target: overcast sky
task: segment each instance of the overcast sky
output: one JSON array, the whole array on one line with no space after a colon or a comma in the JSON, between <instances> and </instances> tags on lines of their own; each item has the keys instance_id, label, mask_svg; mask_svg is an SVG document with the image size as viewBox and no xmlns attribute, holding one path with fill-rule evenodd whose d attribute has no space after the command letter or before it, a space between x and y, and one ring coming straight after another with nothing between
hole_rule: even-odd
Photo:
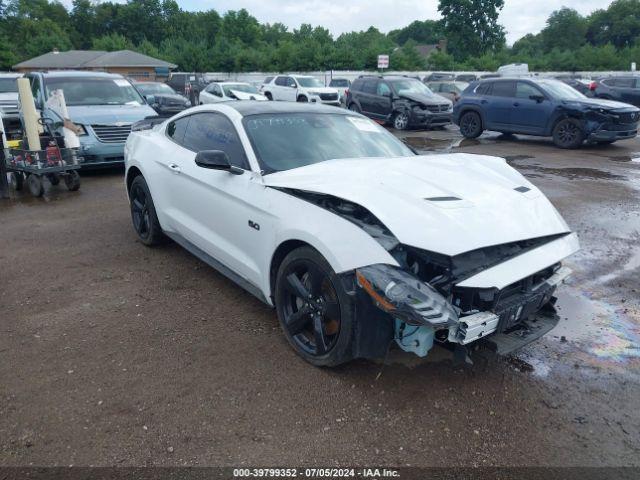
<instances>
[{"instance_id":1,"label":"overcast sky","mask_svg":"<svg viewBox=\"0 0 640 480\"><path fill-rule=\"evenodd\" d=\"M213 8L222 13L228 10L238 10L244 7L261 22L281 22L292 29L298 27L302 22L325 27L336 37L343 32L364 30L373 25L386 34L389 30L403 27L415 20L435 19L439 18L437 10L438 0L176 0L182 8L188 10L205 10ZM516 40L528 33L537 33L544 27L546 20L551 12L564 6L570 7L585 15L599 8L606 8L613 0L512 0L505 0L505 6L501 13L500 21L507 31L507 41L510 45ZM64 4L70 5L72 0L62 0Z\"/></svg>"}]
</instances>

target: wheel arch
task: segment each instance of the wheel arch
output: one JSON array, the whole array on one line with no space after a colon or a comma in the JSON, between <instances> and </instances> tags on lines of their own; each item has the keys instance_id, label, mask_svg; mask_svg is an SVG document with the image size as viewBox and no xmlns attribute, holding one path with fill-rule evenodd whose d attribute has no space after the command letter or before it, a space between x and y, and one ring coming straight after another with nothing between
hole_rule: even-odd
<instances>
[{"instance_id":1,"label":"wheel arch","mask_svg":"<svg viewBox=\"0 0 640 480\"><path fill-rule=\"evenodd\" d=\"M485 117L481 108L473 105L466 105L460 109L458 116L458 124L463 116L467 113L472 112L476 113L479 115L481 122L481 127L483 130L487 129L486 125L487 125Z\"/></svg>"},{"instance_id":2,"label":"wheel arch","mask_svg":"<svg viewBox=\"0 0 640 480\"><path fill-rule=\"evenodd\" d=\"M274 303L273 297L275 290L275 285L278 269L279 271L280 266L287 255L291 252L299 248L306 246L318 251L314 246L304 241L297 239L288 239L290 240L283 241L275 250L271 258L269 270L269 296Z\"/></svg>"},{"instance_id":3,"label":"wheel arch","mask_svg":"<svg viewBox=\"0 0 640 480\"><path fill-rule=\"evenodd\" d=\"M136 166L132 166L127 170L126 179L126 186L127 194L129 194L131 186L135 178L142 175L142 174L141 170L137 167Z\"/></svg>"}]
</instances>

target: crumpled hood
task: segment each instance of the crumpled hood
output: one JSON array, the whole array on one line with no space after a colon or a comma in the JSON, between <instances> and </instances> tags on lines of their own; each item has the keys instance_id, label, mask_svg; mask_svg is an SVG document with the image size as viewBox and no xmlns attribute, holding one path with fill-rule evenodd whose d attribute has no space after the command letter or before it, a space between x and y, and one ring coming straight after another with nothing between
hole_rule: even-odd
<instances>
[{"instance_id":1,"label":"crumpled hood","mask_svg":"<svg viewBox=\"0 0 640 480\"><path fill-rule=\"evenodd\" d=\"M597 108L601 108L615 110L622 110L626 112L636 111L640 109L632 105L626 103L610 100L586 97L577 101L566 101L566 103L579 103L579 104Z\"/></svg>"},{"instance_id":2,"label":"crumpled hood","mask_svg":"<svg viewBox=\"0 0 640 480\"><path fill-rule=\"evenodd\" d=\"M483 247L570 231L564 220L541 192L501 158L459 153L450 154L393 158L375 158L332 160L304 167L266 175L264 181L265 185L327 194L357 203L370 211L391 230L401 243L451 256ZM529 188L526 192L515 191L519 187Z\"/></svg>"},{"instance_id":3,"label":"crumpled hood","mask_svg":"<svg viewBox=\"0 0 640 480\"><path fill-rule=\"evenodd\" d=\"M424 105L445 104L451 104L451 101L441 96L436 94L430 95L402 93L399 97L405 98Z\"/></svg>"},{"instance_id":4,"label":"crumpled hood","mask_svg":"<svg viewBox=\"0 0 640 480\"><path fill-rule=\"evenodd\" d=\"M107 125L119 123L129 124L143 119L148 116L155 116L156 112L148 105L95 105L91 106L68 106L69 116L72 121L79 124L102 124Z\"/></svg>"},{"instance_id":5,"label":"crumpled hood","mask_svg":"<svg viewBox=\"0 0 640 480\"><path fill-rule=\"evenodd\" d=\"M265 96L259 93L250 93L232 89L231 92L240 100L249 100L266 101L267 99Z\"/></svg>"}]
</instances>

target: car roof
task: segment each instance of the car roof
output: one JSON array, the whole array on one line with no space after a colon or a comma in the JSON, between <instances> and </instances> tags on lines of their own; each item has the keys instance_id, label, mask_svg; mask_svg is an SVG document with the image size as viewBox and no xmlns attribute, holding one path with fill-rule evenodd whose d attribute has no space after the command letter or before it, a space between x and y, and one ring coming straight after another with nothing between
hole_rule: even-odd
<instances>
[{"instance_id":1,"label":"car roof","mask_svg":"<svg viewBox=\"0 0 640 480\"><path fill-rule=\"evenodd\" d=\"M123 75L104 72L94 71L83 71L66 70L62 71L46 71L32 72L42 74L45 78L68 77L76 77L97 78L95 77L103 78L123 79Z\"/></svg>"},{"instance_id":2,"label":"car roof","mask_svg":"<svg viewBox=\"0 0 640 480\"><path fill-rule=\"evenodd\" d=\"M351 111L333 106L319 105L310 103L292 102L274 102L270 101L264 102L260 102L249 100L241 100L243 101L225 102L225 105L235 110L243 116L247 116L263 114L276 113L329 113L343 115L354 115Z\"/></svg>"}]
</instances>

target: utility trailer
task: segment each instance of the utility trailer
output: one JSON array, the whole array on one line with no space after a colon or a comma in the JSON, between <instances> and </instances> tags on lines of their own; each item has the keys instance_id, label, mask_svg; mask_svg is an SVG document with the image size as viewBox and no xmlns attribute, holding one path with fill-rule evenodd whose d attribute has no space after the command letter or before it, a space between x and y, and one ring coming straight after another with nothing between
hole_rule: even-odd
<instances>
[{"instance_id":1,"label":"utility trailer","mask_svg":"<svg viewBox=\"0 0 640 480\"><path fill-rule=\"evenodd\" d=\"M26 150L19 148L9 148L5 160L6 170L9 174L11 184L16 191L22 190L25 183L33 197L40 197L53 185L58 185L62 180L70 191L77 191L80 187L80 177L77 171L80 167L79 159L76 148L61 148L56 145L48 145L44 150Z\"/></svg>"}]
</instances>

